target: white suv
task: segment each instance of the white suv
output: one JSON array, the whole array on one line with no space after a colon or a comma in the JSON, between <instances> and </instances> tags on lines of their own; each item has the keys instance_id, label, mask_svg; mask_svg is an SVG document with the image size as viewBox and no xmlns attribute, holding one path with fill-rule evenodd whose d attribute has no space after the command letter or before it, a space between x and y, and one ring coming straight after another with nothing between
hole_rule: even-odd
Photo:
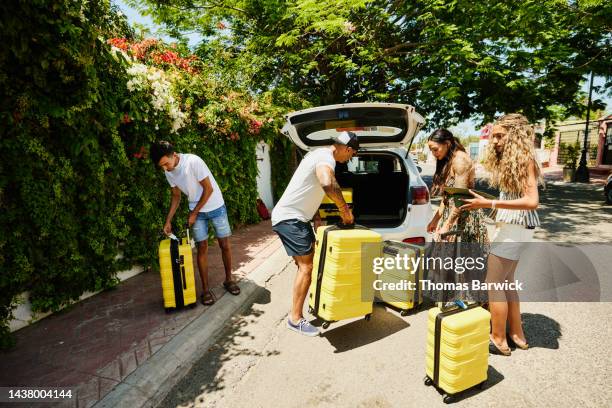
<instances>
[{"instance_id":1,"label":"white suv","mask_svg":"<svg viewBox=\"0 0 612 408\"><path fill-rule=\"evenodd\" d=\"M342 188L353 188L353 211L356 223L366 226L382 234L383 239L421 244L430 240L425 228L433 216L427 186L421 177L413 159L408 153L413 139L425 122L423 118L411 105L386 103L351 103L312 108L291 113L286 116L287 121L282 130L301 150L309 151L332 143L331 136L342 131L355 131L360 143L360 153L346 164L337 163L335 175Z\"/></svg>"}]
</instances>

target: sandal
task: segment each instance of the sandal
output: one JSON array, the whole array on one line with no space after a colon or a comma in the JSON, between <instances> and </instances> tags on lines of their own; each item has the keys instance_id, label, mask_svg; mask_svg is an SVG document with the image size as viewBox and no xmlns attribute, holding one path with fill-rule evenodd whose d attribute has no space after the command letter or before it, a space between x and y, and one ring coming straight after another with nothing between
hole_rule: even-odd
<instances>
[{"instance_id":1,"label":"sandal","mask_svg":"<svg viewBox=\"0 0 612 408\"><path fill-rule=\"evenodd\" d=\"M224 288L231 294L235 296L239 295L241 291L240 290L239 286L233 281L227 281L223 283Z\"/></svg>"},{"instance_id":2,"label":"sandal","mask_svg":"<svg viewBox=\"0 0 612 408\"><path fill-rule=\"evenodd\" d=\"M200 298L201 302L204 306L209 306L213 305L216 301L216 297L215 296L211 291L206 291L208 292L203 293Z\"/></svg>"},{"instance_id":3,"label":"sandal","mask_svg":"<svg viewBox=\"0 0 612 408\"><path fill-rule=\"evenodd\" d=\"M509 343L511 343L518 348L522 350L526 350L529 349L529 345L527 342L523 342L519 343L514 340L512 336L508 336L507 339Z\"/></svg>"},{"instance_id":4,"label":"sandal","mask_svg":"<svg viewBox=\"0 0 612 408\"><path fill-rule=\"evenodd\" d=\"M494 354L506 356L510 356L511 354L511 350L509 349L500 348L493 340L494 339L490 338L489 347L489 353Z\"/></svg>"}]
</instances>

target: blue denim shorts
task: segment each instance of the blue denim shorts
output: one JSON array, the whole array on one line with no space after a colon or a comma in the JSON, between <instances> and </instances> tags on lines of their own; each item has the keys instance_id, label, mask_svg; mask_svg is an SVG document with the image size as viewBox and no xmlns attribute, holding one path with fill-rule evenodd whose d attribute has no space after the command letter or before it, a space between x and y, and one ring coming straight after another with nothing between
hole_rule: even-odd
<instances>
[{"instance_id":1,"label":"blue denim shorts","mask_svg":"<svg viewBox=\"0 0 612 408\"><path fill-rule=\"evenodd\" d=\"M231 229L227 214L227 210L225 205L209 212L200 212L197 217L195 222L192 227L195 242L200 242L208 239L208 224L210 220L212 222L216 238L225 238L231 236Z\"/></svg>"}]
</instances>

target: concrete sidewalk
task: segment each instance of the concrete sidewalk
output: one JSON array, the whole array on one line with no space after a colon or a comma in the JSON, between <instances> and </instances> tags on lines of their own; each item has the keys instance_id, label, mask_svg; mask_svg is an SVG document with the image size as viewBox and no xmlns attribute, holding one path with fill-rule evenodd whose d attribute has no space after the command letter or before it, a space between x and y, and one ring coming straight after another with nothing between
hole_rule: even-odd
<instances>
[{"instance_id":1,"label":"concrete sidewalk","mask_svg":"<svg viewBox=\"0 0 612 408\"><path fill-rule=\"evenodd\" d=\"M556 182L563 182L563 166L556 166L546 167L542 169L543 176L547 182L555 181ZM590 184L601 185L605 185L609 172L603 171L601 170L589 169Z\"/></svg>"},{"instance_id":2,"label":"concrete sidewalk","mask_svg":"<svg viewBox=\"0 0 612 408\"><path fill-rule=\"evenodd\" d=\"M15 333L17 344L15 349L1 354L0 386L29 386L70 387L76 391L76 397L60 406L89 407L101 399L147 361L189 325L199 319L210 320L220 313L231 314L240 307L241 301L248 305L249 289L245 290L245 278L262 266L276 252L282 251L280 242L267 221L236 231L232 239L234 270L236 275L242 282L243 294L234 298L221 287L224 277L221 255L218 245L209 247L209 279L218 300L210 314L199 302L197 307L166 314L163 307L159 274L150 270L123 282L115 289L103 292L21 330ZM204 342L206 336L213 333L196 333L198 341ZM199 276L196 270L196 282L199 296L201 289ZM282 267L286 265L268 265L267 268Z\"/></svg>"}]
</instances>

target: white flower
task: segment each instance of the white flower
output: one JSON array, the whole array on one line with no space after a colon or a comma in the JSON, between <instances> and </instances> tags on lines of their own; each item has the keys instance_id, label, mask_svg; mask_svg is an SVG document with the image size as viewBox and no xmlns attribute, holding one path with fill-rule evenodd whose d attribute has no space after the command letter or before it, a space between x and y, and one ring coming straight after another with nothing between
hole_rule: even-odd
<instances>
[{"instance_id":1,"label":"white flower","mask_svg":"<svg viewBox=\"0 0 612 408\"><path fill-rule=\"evenodd\" d=\"M354 32L355 30L355 26L349 21L345 21L344 24L344 28L346 32Z\"/></svg>"},{"instance_id":2,"label":"white flower","mask_svg":"<svg viewBox=\"0 0 612 408\"><path fill-rule=\"evenodd\" d=\"M163 71L154 67L149 67L143 64L133 62L127 71L130 76L127 85L129 92L142 91L148 92L151 98L150 105L153 109L156 116L160 113L166 115L172 124L171 128L174 133L185 125L187 117L185 113L181 111L176 99L172 94L172 84L169 76ZM149 112L148 107L144 107L145 112ZM147 117L143 121L148 122Z\"/></svg>"}]
</instances>

